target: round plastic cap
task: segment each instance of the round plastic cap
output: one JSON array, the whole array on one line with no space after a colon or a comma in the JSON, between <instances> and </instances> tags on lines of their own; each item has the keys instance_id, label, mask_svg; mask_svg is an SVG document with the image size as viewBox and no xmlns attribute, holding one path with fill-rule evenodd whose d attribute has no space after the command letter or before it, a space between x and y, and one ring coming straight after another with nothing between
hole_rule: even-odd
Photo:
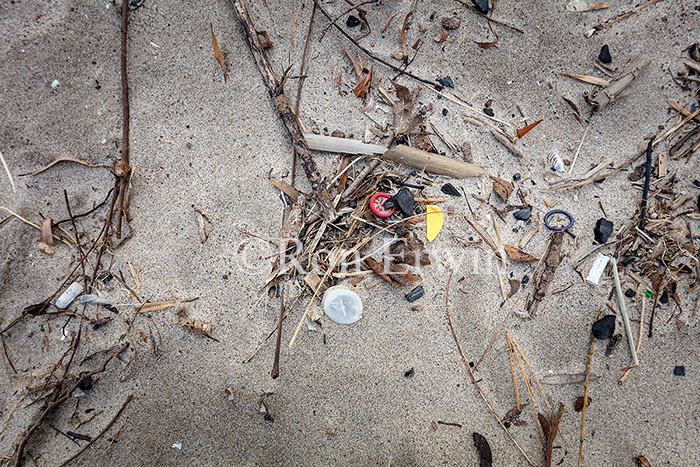
<instances>
[{"instance_id":1,"label":"round plastic cap","mask_svg":"<svg viewBox=\"0 0 700 467\"><path fill-rule=\"evenodd\" d=\"M361 299L356 293L341 286L335 286L328 289L325 293L322 300L322 306L325 314L332 320L337 323L344 324L350 324L356 322L361 318L363 307Z\"/></svg>"}]
</instances>

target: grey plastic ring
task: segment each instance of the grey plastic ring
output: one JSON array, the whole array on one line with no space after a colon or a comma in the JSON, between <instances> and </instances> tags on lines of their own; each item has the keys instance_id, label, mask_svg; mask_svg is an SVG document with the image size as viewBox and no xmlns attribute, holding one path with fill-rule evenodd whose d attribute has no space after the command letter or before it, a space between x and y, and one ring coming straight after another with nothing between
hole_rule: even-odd
<instances>
[{"instance_id":1,"label":"grey plastic ring","mask_svg":"<svg viewBox=\"0 0 700 467\"><path fill-rule=\"evenodd\" d=\"M574 219L572 215L566 211L560 209L556 209L548 212L544 218L544 222L547 228L556 231L564 231L570 228L574 225ZM568 225L564 227L556 227L549 224L549 220L552 216L557 214L561 214L567 217L571 221Z\"/></svg>"}]
</instances>

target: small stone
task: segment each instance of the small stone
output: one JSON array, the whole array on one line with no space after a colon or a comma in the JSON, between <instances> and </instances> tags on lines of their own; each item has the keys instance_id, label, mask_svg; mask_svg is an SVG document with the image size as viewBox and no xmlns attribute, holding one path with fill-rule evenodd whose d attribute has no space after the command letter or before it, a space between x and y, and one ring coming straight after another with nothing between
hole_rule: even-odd
<instances>
[{"instance_id":1,"label":"small stone","mask_svg":"<svg viewBox=\"0 0 700 467\"><path fill-rule=\"evenodd\" d=\"M676 376L686 376L685 369L686 368L682 365L675 366L673 373Z\"/></svg>"},{"instance_id":2,"label":"small stone","mask_svg":"<svg viewBox=\"0 0 700 467\"><path fill-rule=\"evenodd\" d=\"M602 46L598 59L603 63L608 64L612 62L612 58L609 50L609 46L607 44Z\"/></svg>"},{"instance_id":3,"label":"small stone","mask_svg":"<svg viewBox=\"0 0 700 467\"><path fill-rule=\"evenodd\" d=\"M472 2L477 9L483 14L487 14L489 10L489 4L488 0L472 0Z\"/></svg>"},{"instance_id":4,"label":"small stone","mask_svg":"<svg viewBox=\"0 0 700 467\"><path fill-rule=\"evenodd\" d=\"M228 280L229 277L228 274L222 274L222 276L221 276L223 280Z\"/></svg>"},{"instance_id":5,"label":"small stone","mask_svg":"<svg viewBox=\"0 0 700 467\"><path fill-rule=\"evenodd\" d=\"M60 84L59 80L56 79L52 81L51 86L53 89L57 88Z\"/></svg>"},{"instance_id":6,"label":"small stone","mask_svg":"<svg viewBox=\"0 0 700 467\"><path fill-rule=\"evenodd\" d=\"M437 80L444 87L446 87L454 89L454 84L450 76L446 76Z\"/></svg>"},{"instance_id":7,"label":"small stone","mask_svg":"<svg viewBox=\"0 0 700 467\"><path fill-rule=\"evenodd\" d=\"M697 61L700 61L700 46L698 43L694 43L689 49L688 52L689 56L693 59Z\"/></svg>"},{"instance_id":8,"label":"small stone","mask_svg":"<svg viewBox=\"0 0 700 467\"><path fill-rule=\"evenodd\" d=\"M529 281L529 274L528 276L527 274L523 276L521 283L522 285L526 285Z\"/></svg>"},{"instance_id":9,"label":"small stone","mask_svg":"<svg viewBox=\"0 0 700 467\"><path fill-rule=\"evenodd\" d=\"M414 376L415 375L415 371L414 368L411 368L405 372L404 375L405 378L410 378Z\"/></svg>"},{"instance_id":10,"label":"small stone","mask_svg":"<svg viewBox=\"0 0 700 467\"><path fill-rule=\"evenodd\" d=\"M594 229L594 233L595 241L601 244L606 243L609 238L611 234L613 229L614 223L604 218L600 218L597 222Z\"/></svg>"},{"instance_id":11,"label":"small stone","mask_svg":"<svg viewBox=\"0 0 700 467\"><path fill-rule=\"evenodd\" d=\"M462 196L462 194L450 183L446 183L441 187L441 191L445 194L452 196Z\"/></svg>"},{"instance_id":12,"label":"small stone","mask_svg":"<svg viewBox=\"0 0 700 467\"><path fill-rule=\"evenodd\" d=\"M526 208L520 209L514 212L513 213L514 217L519 220L523 221L527 221L530 217L531 216L532 208L531 206L527 206Z\"/></svg>"},{"instance_id":13,"label":"small stone","mask_svg":"<svg viewBox=\"0 0 700 467\"><path fill-rule=\"evenodd\" d=\"M668 291L665 289L664 289L661 296L660 295L659 300L662 304L666 304L669 302L669 298Z\"/></svg>"},{"instance_id":14,"label":"small stone","mask_svg":"<svg viewBox=\"0 0 700 467\"><path fill-rule=\"evenodd\" d=\"M442 113L443 116L447 116L448 114L448 110L445 108L443 108Z\"/></svg>"},{"instance_id":15,"label":"small stone","mask_svg":"<svg viewBox=\"0 0 700 467\"><path fill-rule=\"evenodd\" d=\"M521 179L521 174L516 172L513 176L513 180L517 182L518 181Z\"/></svg>"},{"instance_id":16,"label":"small stone","mask_svg":"<svg viewBox=\"0 0 700 467\"><path fill-rule=\"evenodd\" d=\"M424 294L424 290L422 286L417 286L408 293L406 295L405 293L405 297L408 302L413 302L417 300L423 296Z\"/></svg>"},{"instance_id":17,"label":"small stone","mask_svg":"<svg viewBox=\"0 0 700 467\"><path fill-rule=\"evenodd\" d=\"M494 117L495 113L494 113L493 109L486 107L483 110L483 112L487 115L491 117Z\"/></svg>"},{"instance_id":18,"label":"small stone","mask_svg":"<svg viewBox=\"0 0 700 467\"><path fill-rule=\"evenodd\" d=\"M633 298L635 296L635 292L633 289L629 288L628 288L625 293L625 296L629 298Z\"/></svg>"},{"instance_id":19,"label":"small stone","mask_svg":"<svg viewBox=\"0 0 700 467\"><path fill-rule=\"evenodd\" d=\"M700 180L696 179L692 182L696 187L700 187Z\"/></svg>"},{"instance_id":20,"label":"small stone","mask_svg":"<svg viewBox=\"0 0 700 467\"><path fill-rule=\"evenodd\" d=\"M458 18L452 17L446 17L441 19L441 24L445 29L449 30L456 29L460 26L461 22L462 21Z\"/></svg>"},{"instance_id":21,"label":"small stone","mask_svg":"<svg viewBox=\"0 0 700 467\"><path fill-rule=\"evenodd\" d=\"M604 317L593 323L592 327L592 331L595 338L600 340L604 340L608 339L613 336L615 329L616 319L614 315L608 315Z\"/></svg>"},{"instance_id":22,"label":"small stone","mask_svg":"<svg viewBox=\"0 0 700 467\"><path fill-rule=\"evenodd\" d=\"M361 23L360 19L353 15L349 15L346 21L346 26L350 28L356 27L360 25Z\"/></svg>"},{"instance_id":23,"label":"small stone","mask_svg":"<svg viewBox=\"0 0 700 467\"><path fill-rule=\"evenodd\" d=\"M79 385L79 388L84 391L90 390L92 387L92 382L93 384L92 378L93 377L89 376L83 380Z\"/></svg>"}]
</instances>

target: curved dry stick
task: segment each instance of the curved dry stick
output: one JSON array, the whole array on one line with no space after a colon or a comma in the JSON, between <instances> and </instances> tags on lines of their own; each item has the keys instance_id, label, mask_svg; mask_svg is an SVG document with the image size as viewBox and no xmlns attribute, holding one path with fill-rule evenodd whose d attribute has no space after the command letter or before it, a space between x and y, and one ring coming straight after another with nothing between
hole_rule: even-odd
<instances>
[{"instance_id":1,"label":"curved dry stick","mask_svg":"<svg viewBox=\"0 0 700 467\"><path fill-rule=\"evenodd\" d=\"M76 158L70 157L63 157L54 160L47 165L33 172L29 173L25 173L18 175L19 177L28 176L34 176L39 174L49 169L55 165L61 162L70 162L79 164L87 167L94 168L113 168L113 164L91 164Z\"/></svg>"}]
</instances>

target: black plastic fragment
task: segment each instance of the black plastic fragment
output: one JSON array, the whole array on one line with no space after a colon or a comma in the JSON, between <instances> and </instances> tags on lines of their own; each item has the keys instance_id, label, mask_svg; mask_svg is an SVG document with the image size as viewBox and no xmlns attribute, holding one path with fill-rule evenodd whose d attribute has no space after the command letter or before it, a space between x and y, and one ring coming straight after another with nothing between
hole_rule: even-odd
<instances>
[{"instance_id":1,"label":"black plastic fragment","mask_svg":"<svg viewBox=\"0 0 700 467\"><path fill-rule=\"evenodd\" d=\"M454 84L450 76L446 76L437 80L444 87L448 87L454 89Z\"/></svg>"},{"instance_id":2,"label":"black plastic fragment","mask_svg":"<svg viewBox=\"0 0 700 467\"><path fill-rule=\"evenodd\" d=\"M663 304L667 304L669 301L669 295L667 290L665 289L664 289L661 296L659 297L659 301Z\"/></svg>"},{"instance_id":3,"label":"black plastic fragment","mask_svg":"<svg viewBox=\"0 0 700 467\"><path fill-rule=\"evenodd\" d=\"M600 340L604 340L608 339L613 336L615 329L616 319L614 315L608 315L604 317L593 323L592 327L592 331L595 338Z\"/></svg>"},{"instance_id":4,"label":"black plastic fragment","mask_svg":"<svg viewBox=\"0 0 700 467\"><path fill-rule=\"evenodd\" d=\"M405 378L410 378L414 376L415 375L415 371L414 368L411 368L405 372L404 375Z\"/></svg>"},{"instance_id":5,"label":"black plastic fragment","mask_svg":"<svg viewBox=\"0 0 700 467\"><path fill-rule=\"evenodd\" d=\"M472 0L473 3L476 8L483 14L487 14L489 11L489 4L488 0Z\"/></svg>"},{"instance_id":6,"label":"black plastic fragment","mask_svg":"<svg viewBox=\"0 0 700 467\"><path fill-rule=\"evenodd\" d=\"M360 25L361 23L360 19L353 15L349 15L346 22L346 26L352 28Z\"/></svg>"},{"instance_id":7,"label":"black plastic fragment","mask_svg":"<svg viewBox=\"0 0 700 467\"><path fill-rule=\"evenodd\" d=\"M402 212L408 216L414 215L414 199L413 195L410 190L406 187L402 187L391 199L393 200L395 206L397 206Z\"/></svg>"},{"instance_id":8,"label":"black plastic fragment","mask_svg":"<svg viewBox=\"0 0 700 467\"><path fill-rule=\"evenodd\" d=\"M494 117L495 114L492 108L486 107L483 110L483 112L487 115L491 117Z\"/></svg>"},{"instance_id":9,"label":"black plastic fragment","mask_svg":"<svg viewBox=\"0 0 700 467\"><path fill-rule=\"evenodd\" d=\"M531 217L532 207L530 206L525 207L527 208L520 209L513 212L513 216L517 219L522 221L526 221Z\"/></svg>"},{"instance_id":10,"label":"black plastic fragment","mask_svg":"<svg viewBox=\"0 0 700 467\"><path fill-rule=\"evenodd\" d=\"M89 376L88 377L81 381L79 385L79 388L84 391L90 390L92 387L92 382L93 384L92 378L93 377Z\"/></svg>"},{"instance_id":11,"label":"black plastic fragment","mask_svg":"<svg viewBox=\"0 0 700 467\"><path fill-rule=\"evenodd\" d=\"M441 191L447 195L460 197L463 195L450 183L446 183L441 187Z\"/></svg>"},{"instance_id":12,"label":"black plastic fragment","mask_svg":"<svg viewBox=\"0 0 700 467\"><path fill-rule=\"evenodd\" d=\"M529 281L530 279L528 274L524 275L521 281L521 285L526 285Z\"/></svg>"},{"instance_id":13,"label":"black plastic fragment","mask_svg":"<svg viewBox=\"0 0 700 467\"><path fill-rule=\"evenodd\" d=\"M599 54L599 60L603 63L608 64L612 62L612 57L609 50L609 47L606 43L601 49L601 50Z\"/></svg>"},{"instance_id":14,"label":"black plastic fragment","mask_svg":"<svg viewBox=\"0 0 700 467\"><path fill-rule=\"evenodd\" d=\"M629 298L633 298L635 295L636 294L634 290L630 288L628 288L625 293L625 296Z\"/></svg>"},{"instance_id":15,"label":"black plastic fragment","mask_svg":"<svg viewBox=\"0 0 700 467\"><path fill-rule=\"evenodd\" d=\"M405 297L408 302L413 302L417 300L423 296L424 294L424 290L422 286L417 286L408 293L406 295L405 293Z\"/></svg>"},{"instance_id":16,"label":"black plastic fragment","mask_svg":"<svg viewBox=\"0 0 700 467\"><path fill-rule=\"evenodd\" d=\"M686 368L682 365L678 365L677 367L676 365L673 371L673 372L675 376L686 376L685 369Z\"/></svg>"},{"instance_id":17,"label":"black plastic fragment","mask_svg":"<svg viewBox=\"0 0 700 467\"><path fill-rule=\"evenodd\" d=\"M594 234L596 242L602 244L606 243L611 234L613 229L614 223L604 218L600 218L597 222L594 230Z\"/></svg>"}]
</instances>

